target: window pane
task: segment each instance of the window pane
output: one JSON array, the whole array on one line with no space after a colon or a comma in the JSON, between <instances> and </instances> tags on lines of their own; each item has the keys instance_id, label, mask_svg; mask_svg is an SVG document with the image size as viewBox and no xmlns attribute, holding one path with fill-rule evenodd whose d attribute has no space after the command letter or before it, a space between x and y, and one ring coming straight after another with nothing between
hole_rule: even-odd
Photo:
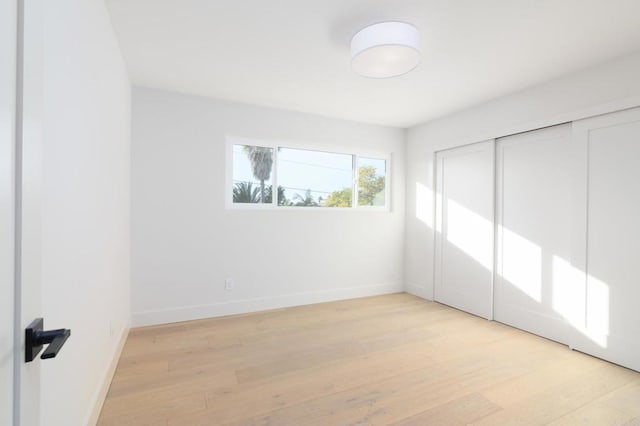
<instances>
[{"instance_id":1,"label":"window pane","mask_svg":"<svg viewBox=\"0 0 640 426\"><path fill-rule=\"evenodd\" d=\"M271 178L273 173L273 148L247 145L233 145L233 203L272 203L272 182Z\"/></svg>"},{"instance_id":2,"label":"window pane","mask_svg":"<svg viewBox=\"0 0 640 426\"><path fill-rule=\"evenodd\" d=\"M277 169L279 186L278 191L278 204L284 206L348 207L352 207L353 165L353 155L307 150L284 148L279 148Z\"/></svg>"},{"instance_id":3,"label":"window pane","mask_svg":"<svg viewBox=\"0 0 640 426\"><path fill-rule=\"evenodd\" d=\"M358 158L358 206L376 206L383 207L386 205L385 198L386 160L382 159L364 158Z\"/></svg>"}]
</instances>

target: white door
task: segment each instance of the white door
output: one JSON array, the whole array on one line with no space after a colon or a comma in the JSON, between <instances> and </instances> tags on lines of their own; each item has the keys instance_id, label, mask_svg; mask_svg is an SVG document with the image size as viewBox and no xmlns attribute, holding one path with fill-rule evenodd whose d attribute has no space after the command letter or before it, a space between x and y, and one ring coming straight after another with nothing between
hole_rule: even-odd
<instances>
[{"instance_id":1,"label":"white door","mask_svg":"<svg viewBox=\"0 0 640 426\"><path fill-rule=\"evenodd\" d=\"M571 296L572 286L568 279L567 269L571 259L571 148L571 124L566 124L501 138L496 141L496 270L494 288L494 319L527 331L564 343L568 343L568 331L565 318L570 304L576 303Z\"/></svg>"},{"instance_id":2,"label":"white door","mask_svg":"<svg viewBox=\"0 0 640 426\"><path fill-rule=\"evenodd\" d=\"M13 421L13 406L14 384L13 380L14 366L14 223L13 219L15 206L14 195L14 167L16 92L17 12L17 1L1 1L0 6L0 64L0 425L11 425Z\"/></svg>"},{"instance_id":3,"label":"white door","mask_svg":"<svg viewBox=\"0 0 640 426\"><path fill-rule=\"evenodd\" d=\"M437 301L488 319L492 318L492 290L494 251L494 141L488 141L440 152L436 153L436 228L435 279L434 294Z\"/></svg>"},{"instance_id":4,"label":"white door","mask_svg":"<svg viewBox=\"0 0 640 426\"><path fill-rule=\"evenodd\" d=\"M43 0L17 1L19 34L16 48L18 52L17 94L14 99L17 117L16 123L15 156L12 157L15 186L15 273L16 289L14 309L16 319L14 326L17 348L15 348L14 417L14 424L29 426L41 424L40 413L40 359L36 358L33 362L25 363L25 328L36 318L41 316L40 265L41 240L40 235L41 219L40 199L42 142L43 26Z\"/></svg>"},{"instance_id":5,"label":"white door","mask_svg":"<svg viewBox=\"0 0 640 426\"><path fill-rule=\"evenodd\" d=\"M576 167L576 188L575 211L576 235L584 234L585 238L576 238L574 264L582 280L577 299L582 310L578 317L583 320L575 325L570 344L574 348L631 368L640 372L640 310L637 305L640 298L640 283L638 276L640 253L640 107L580 121L574 123L574 138L583 160L580 167Z\"/></svg>"}]
</instances>

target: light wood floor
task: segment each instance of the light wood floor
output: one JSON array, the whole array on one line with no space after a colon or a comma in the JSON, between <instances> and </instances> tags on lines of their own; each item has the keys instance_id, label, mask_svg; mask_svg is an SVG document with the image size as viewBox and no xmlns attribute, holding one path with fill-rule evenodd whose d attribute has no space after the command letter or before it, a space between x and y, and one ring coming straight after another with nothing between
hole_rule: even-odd
<instances>
[{"instance_id":1,"label":"light wood floor","mask_svg":"<svg viewBox=\"0 0 640 426\"><path fill-rule=\"evenodd\" d=\"M384 296L306 306L238 316L135 329L129 335L98 424L102 425L368 425L549 424L640 425L640 374L569 349L557 343L406 294Z\"/></svg>"}]
</instances>

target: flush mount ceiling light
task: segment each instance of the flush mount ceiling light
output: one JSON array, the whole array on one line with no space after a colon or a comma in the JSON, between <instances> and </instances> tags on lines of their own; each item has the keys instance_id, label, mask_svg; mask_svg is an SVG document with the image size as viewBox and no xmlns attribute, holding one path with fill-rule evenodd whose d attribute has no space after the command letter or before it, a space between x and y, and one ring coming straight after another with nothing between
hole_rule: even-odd
<instances>
[{"instance_id":1,"label":"flush mount ceiling light","mask_svg":"<svg viewBox=\"0 0 640 426\"><path fill-rule=\"evenodd\" d=\"M419 32L413 25L401 22L383 22L366 27L358 32L351 41L351 47L352 67L355 72L363 76L373 78L387 78L402 75L416 68L420 60L419 43Z\"/></svg>"}]
</instances>

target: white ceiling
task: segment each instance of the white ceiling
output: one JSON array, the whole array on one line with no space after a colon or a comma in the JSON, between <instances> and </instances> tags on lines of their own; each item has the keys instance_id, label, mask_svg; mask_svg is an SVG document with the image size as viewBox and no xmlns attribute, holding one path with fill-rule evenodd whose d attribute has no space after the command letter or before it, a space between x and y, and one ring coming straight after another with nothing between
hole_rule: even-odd
<instances>
[{"instance_id":1,"label":"white ceiling","mask_svg":"<svg viewBox=\"0 0 640 426\"><path fill-rule=\"evenodd\" d=\"M636 51L640 50L640 0L106 0L133 82L137 85L390 126L407 127ZM399 20L414 24L421 31L423 56L419 67L407 75L387 80L368 79L354 74L350 68L349 46L352 35L365 26L385 20Z\"/></svg>"}]
</instances>

